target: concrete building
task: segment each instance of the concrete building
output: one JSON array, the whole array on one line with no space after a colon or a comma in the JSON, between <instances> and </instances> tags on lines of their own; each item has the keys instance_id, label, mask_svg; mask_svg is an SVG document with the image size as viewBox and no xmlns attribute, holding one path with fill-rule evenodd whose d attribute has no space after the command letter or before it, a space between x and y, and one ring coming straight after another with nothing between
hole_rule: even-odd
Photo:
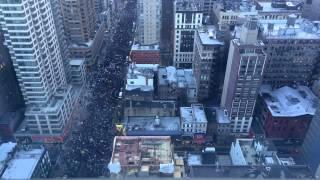
<instances>
[{"instance_id":1,"label":"concrete building","mask_svg":"<svg viewBox=\"0 0 320 180\"><path fill-rule=\"evenodd\" d=\"M235 39L231 41L230 46L227 65L221 103L221 107L225 108L229 113L230 118L232 122L231 128L234 133L239 133L248 134L251 126L252 118L260 85L261 86L265 63L267 59L267 55L264 51L264 45L262 41L257 40L258 31L257 26L257 19L253 17L248 20L241 30L239 39Z\"/></svg>"},{"instance_id":2,"label":"concrete building","mask_svg":"<svg viewBox=\"0 0 320 180\"><path fill-rule=\"evenodd\" d=\"M210 26L202 28L196 31L194 44L193 65L193 69L196 79L198 90L198 99L203 100L208 98L212 95L216 95L221 94L221 92L223 81L224 70L223 66L224 56L224 42L217 39L217 32L214 26Z\"/></svg>"},{"instance_id":3,"label":"concrete building","mask_svg":"<svg viewBox=\"0 0 320 180\"><path fill-rule=\"evenodd\" d=\"M154 76L157 65L141 65L141 66L134 63L133 63L129 65L129 69L127 75L125 91L124 92L125 100L130 101L128 100L137 101L152 101L154 98Z\"/></svg>"},{"instance_id":4,"label":"concrete building","mask_svg":"<svg viewBox=\"0 0 320 180\"><path fill-rule=\"evenodd\" d=\"M251 1L241 0L228 0L223 3L219 2L215 3L213 9L215 22L221 25L233 25L240 24L244 23L245 18L249 16L259 16L260 19L271 20L284 20L288 18L292 14L296 14L299 19L301 16L301 9L302 3L298 1L268 1L270 0L265 1L255 0Z\"/></svg>"},{"instance_id":5,"label":"concrete building","mask_svg":"<svg viewBox=\"0 0 320 180\"><path fill-rule=\"evenodd\" d=\"M275 87L290 86L295 85L293 84L309 85L319 77L319 57L320 39L318 23L314 23L304 19L297 19L296 15L292 15L286 20L259 20L262 39L266 47L265 51L268 56L263 80L265 84L270 84Z\"/></svg>"},{"instance_id":6,"label":"concrete building","mask_svg":"<svg viewBox=\"0 0 320 180\"><path fill-rule=\"evenodd\" d=\"M131 48L130 55L131 61L137 64L160 64L160 52L159 45L147 45L134 44Z\"/></svg>"},{"instance_id":7,"label":"concrete building","mask_svg":"<svg viewBox=\"0 0 320 180\"><path fill-rule=\"evenodd\" d=\"M151 175L158 176L173 176L174 170L174 165L172 147L170 136L116 136L114 139L112 156L108 167L112 177L116 176L124 177L133 172L139 177L143 177Z\"/></svg>"},{"instance_id":8,"label":"concrete building","mask_svg":"<svg viewBox=\"0 0 320 180\"><path fill-rule=\"evenodd\" d=\"M26 108L24 125L19 127L29 134L44 135L50 136L54 133L60 134L64 129L64 125L68 122L70 113L73 109L71 102L75 101L72 87L67 84L65 71L52 12L51 6L49 1L43 1L37 0L33 3L29 3L25 0L21 1L0 1L0 8L1 11L0 18L1 27L4 32L5 40L5 44L8 48L16 74L27 108ZM67 112L69 113L57 114L60 112ZM51 115L53 108L55 113ZM31 127L26 129L26 126Z\"/></svg>"},{"instance_id":9,"label":"concrete building","mask_svg":"<svg viewBox=\"0 0 320 180\"><path fill-rule=\"evenodd\" d=\"M61 55L63 62L65 70L66 75L67 77L67 81L70 82L70 68L68 58L69 60L70 55L69 46L70 46L70 42L67 41L66 33L65 33L63 21L62 7L61 6L60 0L50 0L51 7L52 9L54 24L56 29L58 41L60 48Z\"/></svg>"},{"instance_id":10,"label":"concrete building","mask_svg":"<svg viewBox=\"0 0 320 180\"><path fill-rule=\"evenodd\" d=\"M260 165L264 163L268 166L276 166L280 164L281 163L278 157L277 156L277 152L273 144L269 141L262 141L254 139L236 139L236 141L232 143L230 151L230 155L231 159L233 165L238 166L255 166Z\"/></svg>"},{"instance_id":11,"label":"concrete building","mask_svg":"<svg viewBox=\"0 0 320 180\"><path fill-rule=\"evenodd\" d=\"M145 116L137 116L133 117L129 117L125 119L125 130L126 130L125 134L128 136L168 136L177 137L181 136L182 132L180 125L180 118L178 117L165 117L155 116L151 117Z\"/></svg>"},{"instance_id":12,"label":"concrete building","mask_svg":"<svg viewBox=\"0 0 320 180\"><path fill-rule=\"evenodd\" d=\"M144 45L159 44L160 40L161 20L161 18L162 0L138 0L137 3L137 39L140 44Z\"/></svg>"},{"instance_id":13,"label":"concrete building","mask_svg":"<svg viewBox=\"0 0 320 180\"><path fill-rule=\"evenodd\" d=\"M260 117L260 120L265 132L266 137L272 139L276 140L280 140L293 139L303 141L303 140L311 122L316 110L316 104L317 98L308 87L304 86L298 86L295 88L291 88L287 86L277 89L272 90L271 86L263 85L260 90L260 99L261 103L257 107L261 110L257 113Z\"/></svg>"},{"instance_id":14,"label":"concrete building","mask_svg":"<svg viewBox=\"0 0 320 180\"><path fill-rule=\"evenodd\" d=\"M191 102L196 102L197 100L197 90L198 90L193 72L191 69L177 69L174 67L170 66L168 67L159 67L158 70L157 91L158 89L158 98L162 100L177 100Z\"/></svg>"},{"instance_id":15,"label":"concrete building","mask_svg":"<svg viewBox=\"0 0 320 180\"><path fill-rule=\"evenodd\" d=\"M174 26L174 1L170 0L162 0L161 20L160 41L160 53L161 61L160 65L163 66L172 66L173 64L173 46Z\"/></svg>"},{"instance_id":16,"label":"concrete building","mask_svg":"<svg viewBox=\"0 0 320 180\"><path fill-rule=\"evenodd\" d=\"M64 29L68 43L70 44L70 58L86 58L86 64L90 65L94 63L97 55L101 47L103 40L103 35L105 30L105 26L103 23L97 21L97 18L94 5L94 0L60 0L62 12Z\"/></svg>"},{"instance_id":17,"label":"concrete building","mask_svg":"<svg viewBox=\"0 0 320 180\"><path fill-rule=\"evenodd\" d=\"M225 109L219 108L217 109L216 110L216 121L217 125L216 132L216 140L218 144L225 144L230 136L231 134L231 121L229 117L228 113Z\"/></svg>"},{"instance_id":18,"label":"concrete building","mask_svg":"<svg viewBox=\"0 0 320 180\"><path fill-rule=\"evenodd\" d=\"M316 0L304 0L304 3L302 13L303 17L313 21L319 21L320 19L320 11L319 13L320 5L320 1Z\"/></svg>"},{"instance_id":19,"label":"concrete building","mask_svg":"<svg viewBox=\"0 0 320 180\"><path fill-rule=\"evenodd\" d=\"M174 7L174 37L173 65L178 68L183 68L192 69L193 60L193 56L194 38L195 32L202 24L203 14L201 9L194 0L176 0Z\"/></svg>"},{"instance_id":20,"label":"concrete building","mask_svg":"<svg viewBox=\"0 0 320 180\"><path fill-rule=\"evenodd\" d=\"M204 16L209 16L213 14L213 8L216 2L218 2L218 0L203 0L203 10Z\"/></svg>"},{"instance_id":21,"label":"concrete building","mask_svg":"<svg viewBox=\"0 0 320 180\"><path fill-rule=\"evenodd\" d=\"M70 73L71 83L75 85L83 85L85 83L86 79L86 73L85 60L83 59L69 59Z\"/></svg>"},{"instance_id":22,"label":"concrete building","mask_svg":"<svg viewBox=\"0 0 320 180\"><path fill-rule=\"evenodd\" d=\"M126 100L124 103L124 117L146 116L151 117L159 116L160 117L167 117L176 116L177 107L178 107L177 103L175 101L153 100L149 101L147 100L143 101L137 100Z\"/></svg>"},{"instance_id":23,"label":"concrete building","mask_svg":"<svg viewBox=\"0 0 320 180\"><path fill-rule=\"evenodd\" d=\"M318 143L317 143L320 137L320 130L319 132L320 126L320 109L319 102L317 102L317 110L312 120L308 131L305 137L302 147L302 152L305 159L311 171L313 176L317 178L320 177L320 156L319 158L318 153L320 150L320 144Z\"/></svg>"},{"instance_id":24,"label":"concrete building","mask_svg":"<svg viewBox=\"0 0 320 180\"><path fill-rule=\"evenodd\" d=\"M207 128L207 120L206 115L204 111L204 108L202 104L192 104L191 107L180 107L181 125L184 135L190 135L192 136L196 134L206 134Z\"/></svg>"},{"instance_id":25,"label":"concrete building","mask_svg":"<svg viewBox=\"0 0 320 180\"><path fill-rule=\"evenodd\" d=\"M42 147L18 147L16 143L8 142L9 143L4 143L0 145L0 154L1 160L0 165L1 175L1 179L21 179L42 178L47 178L49 174L51 167L51 162L47 151Z\"/></svg>"}]
</instances>

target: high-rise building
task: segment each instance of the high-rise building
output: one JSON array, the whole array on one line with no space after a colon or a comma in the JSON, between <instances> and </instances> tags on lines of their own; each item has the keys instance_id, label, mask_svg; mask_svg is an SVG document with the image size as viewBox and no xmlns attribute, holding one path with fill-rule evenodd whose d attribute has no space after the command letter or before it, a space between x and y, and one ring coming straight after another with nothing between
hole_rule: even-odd
<instances>
[{"instance_id":1,"label":"high-rise building","mask_svg":"<svg viewBox=\"0 0 320 180\"><path fill-rule=\"evenodd\" d=\"M209 98L209 96L213 94L218 95L216 94L221 94L220 89L220 85L222 84L224 71L223 65L224 55L224 42L217 39L218 32L214 26L207 26L203 28L205 29L200 29L196 32L195 36L194 49L193 61L194 63L193 68L195 75L197 83L198 91L198 99L203 100Z\"/></svg>"},{"instance_id":2,"label":"high-rise building","mask_svg":"<svg viewBox=\"0 0 320 180\"><path fill-rule=\"evenodd\" d=\"M215 3L219 1L217 0L202 0L203 2L203 10L204 16L207 16L212 14L213 12L213 8Z\"/></svg>"},{"instance_id":3,"label":"high-rise building","mask_svg":"<svg viewBox=\"0 0 320 180\"><path fill-rule=\"evenodd\" d=\"M67 41L65 34L63 23L62 11L61 7L60 0L50 0L52 11L53 15L54 23L56 30L59 44L62 58L65 70L66 76L67 76L67 80L71 80L69 79L68 79L70 71L69 60L68 60L70 56L69 48L69 44Z\"/></svg>"},{"instance_id":4,"label":"high-rise building","mask_svg":"<svg viewBox=\"0 0 320 180\"><path fill-rule=\"evenodd\" d=\"M275 87L281 87L286 85L291 86L295 84L306 85L310 85L315 79L319 78L319 62L320 34L319 36L320 31L319 24L311 22L305 19L299 19L294 15L290 15L287 20L260 20L259 23L261 26L262 39L266 47L266 52L268 56L268 61L266 65L263 81L267 84L269 84Z\"/></svg>"},{"instance_id":5,"label":"high-rise building","mask_svg":"<svg viewBox=\"0 0 320 180\"><path fill-rule=\"evenodd\" d=\"M320 20L320 10L319 12L320 6L320 1L318 0L305 0L303 7L302 14L303 17L309 19L309 20L318 21Z\"/></svg>"},{"instance_id":6,"label":"high-rise building","mask_svg":"<svg viewBox=\"0 0 320 180\"><path fill-rule=\"evenodd\" d=\"M193 54L194 38L195 32L202 24L203 13L200 5L193 0L176 0L174 7L174 42L173 63L174 67L191 69L193 61Z\"/></svg>"},{"instance_id":7,"label":"high-rise building","mask_svg":"<svg viewBox=\"0 0 320 180\"><path fill-rule=\"evenodd\" d=\"M320 126L320 107L318 102L317 109L317 110L312 120L304 140L302 147L302 151L305 159L310 169L315 177L320 177L320 158L319 154L320 150L320 144L318 143L320 136L320 130L319 132Z\"/></svg>"},{"instance_id":8,"label":"high-rise building","mask_svg":"<svg viewBox=\"0 0 320 180\"><path fill-rule=\"evenodd\" d=\"M258 32L257 25L257 20L255 17L251 17L243 26L241 30L239 39L234 39L230 42L230 46L226 71L221 103L221 107L225 107L229 114L231 121L231 127L233 132L246 134L249 132L252 121L254 108L255 108L256 100L262 80L264 70L264 66L266 62L267 56L263 49L265 48L263 42L257 39Z\"/></svg>"},{"instance_id":9,"label":"high-rise building","mask_svg":"<svg viewBox=\"0 0 320 180\"><path fill-rule=\"evenodd\" d=\"M64 28L67 40L70 45L69 49L71 58L86 58L86 64L90 65L94 64L97 57L99 51L103 42L104 29L105 25L97 20L97 15L95 9L95 0L60 0L62 12Z\"/></svg>"},{"instance_id":10,"label":"high-rise building","mask_svg":"<svg viewBox=\"0 0 320 180\"><path fill-rule=\"evenodd\" d=\"M65 72L52 12L50 1L42 0L35 0L31 1L23 0L17 1L0 1L0 19L1 27L4 32L5 42L4 44L8 47L11 58L24 99L27 106L25 114L25 120L18 131L17 136L29 134L27 136L40 135L60 136L63 132L64 128L70 117L73 100L72 87L67 85Z\"/></svg>"},{"instance_id":11,"label":"high-rise building","mask_svg":"<svg viewBox=\"0 0 320 180\"><path fill-rule=\"evenodd\" d=\"M160 0L138 0L137 3L137 38L138 42L142 45L159 44L160 39L161 17L161 11L162 1Z\"/></svg>"},{"instance_id":12,"label":"high-rise building","mask_svg":"<svg viewBox=\"0 0 320 180\"><path fill-rule=\"evenodd\" d=\"M172 63L173 57L173 36L174 26L173 28L174 20L174 1L170 0L162 0L161 20L160 40L160 50L161 66L171 66L174 64Z\"/></svg>"}]
</instances>

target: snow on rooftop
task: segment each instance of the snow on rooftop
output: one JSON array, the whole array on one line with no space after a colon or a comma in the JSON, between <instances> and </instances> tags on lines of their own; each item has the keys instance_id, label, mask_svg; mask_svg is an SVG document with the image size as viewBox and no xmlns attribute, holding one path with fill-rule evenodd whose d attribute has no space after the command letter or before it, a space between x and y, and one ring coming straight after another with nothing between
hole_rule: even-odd
<instances>
[{"instance_id":1,"label":"snow on rooftop","mask_svg":"<svg viewBox=\"0 0 320 180\"><path fill-rule=\"evenodd\" d=\"M135 64L131 64L127 75L127 79L126 90L129 91L136 89L139 89L143 91L153 91L154 87L152 86L154 85L153 78L154 74L153 73L154 69L153 65L152 67L140 67Z\"/></svg>"},{"instance_id":2,"label":"snow on rooftop","mask_svg":"<svg viewBox=\"0 0 320 180\"><path fill-rule=\"evenodd\" d=\"M82 59L70 59L69 63L70 65L79 66L84 63L84 60Z\"/></svg>"},{"instance_id":3,"label":"snow on rooftop","mask_svg":"<svg viewBox=\"0 0 320 180\"><path fill-rule=\"evenodd\" d=\"M177 77L176 72L177 72L175 67L171 66L167 66L169 67L166 67L167 74L167 78L169 81L170 82L176 82L177 81Z\"/></svg>"},{"instance_id":4,"label":"snow on rooftop","mask_svg":"<svg viewBox=\"0 0 320 180\"><path fill-rule=\"evenodd\" d=\"M23 151L23 150L16 153L13 160L11 160L8 164L8 166L2 176L1 179L31 179L33 173L41 157L44 152L44 149L31 149L33 150Z\"/></svg>"},{"instance_id":5,"label":"snow on rooftop","mask_svg":"<svg viewBox=\"0 0 320 180\"><path fill-rule=\"evenodd\" d=\"M229 118L226 110L222 109L217 109L216 112L216 119L218 123L223 124L231 123L230 119Z\"/></svg>"},{"instance_id":6,"label":"snow on rooftop","mask_svg":"<svg viewBox=\"0 0 320 180\"><path fill-rule=\"evenodd\" d=\"M201 155L199 154L188 154L188 160L187 158L188 164L189 166L200 165L202 165Z\"/></svg>"},{"instance_id":7,"label":"snow on rooftop","mask_svg":"<svg viewBox=\"0 0 320 180\"><path fill-rule=\"evenodd\" d=\"M288 26L287 21L288 20L259 20L260 29L263 30L263 35L267 38L282 38L309 39L320 39L320 28L319 23L317 24L305 19L296 19L294 25L292 26L293 25Z\"/></svg>"},{"instance_id":8,"label":"snow on rooftop","mask_svg":"<svg viewBox=\"0 0 320 180\"><path fill-rule=\"evenodd\" d=\"M136 51L140 50L147 51L159 51L160 49L159 50L159 46L158 44L152 45L147 45L133 44L131 48L131 51Z\"/></svg>"},{"instance_id":9,"label":"snow on rooftop","mask_svg":"<svg viewBox=\"0 0 320 180\"><path fill-rule=\"evenodd\" d=\"M204 111L203 106L202 104L192 104L191 107L180 107L180 115L183 121L188 122L207 122L207 119Z\"/></svg>"},{"instance_id":10,"label":"snow on rooftop","mask_svg":"<svg viewBox=\"0 0 320 180\"><path fill-rule=\"evenodd\" d=\"M210 26L209 25L207 30L199 30L198 33L201 41L203 45L223 45L224 43L218 40L217 41L216 35L216 31L214 27Z\"/></svg>"},{"instance_id":11,"label":"snow on rooftop","mask_svg":"<svg viewBox=\"0 0 320 180\"><path fill-rule=\"evenodd\" d=\"M295 89L290 87L286 86L272 91L269 85L263 85L260 89L260 94L264 100L273 116L278 117L293 117L307 115L314 115L316 110L316 102L317 98L309 88L305 86L298 86Z\"/></svg>"},{"instance_id":12,"label":"snow on rooftop","mask_svg":"<svg viewBox=\"0 0 320 180\"><path fill-rule=\"evenodd\" d=\"M0 145L0 170L2 170L4 168L5 162L7 158L9 153L13 151L17 144L12 142L7 142L9 143L4 143Z\"/></svg>"}]
</instances>

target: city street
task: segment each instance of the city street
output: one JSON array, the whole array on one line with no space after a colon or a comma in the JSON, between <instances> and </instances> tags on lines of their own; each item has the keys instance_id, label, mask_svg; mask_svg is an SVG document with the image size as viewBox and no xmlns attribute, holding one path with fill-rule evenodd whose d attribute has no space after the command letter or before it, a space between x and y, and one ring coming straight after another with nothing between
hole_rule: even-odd
<instances>
[{"instance_id":1,"label":"city street","mask_svg":"<svg viewBox=\"0 0 320 180\"><path fill-rule=\"evenodd\" d=\"M63 146L61 154L54 171L60 172L54 173L56 177L92 177L109 176L106 168L111 156L113 140L115 133L115 118L118 111L118 95L120 90L124 85L126 72L128 63L126 57L129 53L130 43L133 39L132 25L135 17L135 5L134 0L127 2L126 8L119 12L119 19L114 31L109 31L114 39L110 42L106 42L96 63L94 66L89 67L87 74L87 86L84 98L82 96L83 102L82 107L86 115L79 118L69 137Z\"/></svg>"}]
</instances>

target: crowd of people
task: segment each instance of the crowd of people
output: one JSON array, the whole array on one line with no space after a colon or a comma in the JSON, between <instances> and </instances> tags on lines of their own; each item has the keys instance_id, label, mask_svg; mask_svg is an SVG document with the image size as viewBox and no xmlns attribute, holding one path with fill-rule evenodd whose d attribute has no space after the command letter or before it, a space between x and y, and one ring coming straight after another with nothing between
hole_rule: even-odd
<instances>
[{"instance_id":1,"label":"crowd of people","mask_svg":"<svg viewBox=\"0 0 320 180\"><path fill-rule=\"evenodd\" d=\"M130 45L133 38L132 26L134 19L135 10L135 5L134 1L129 1L124 9L120 13L120 18L115 28L112 42L107 42L96 65L91 67L87 75L87 92L88 96L85 104L88 114L87 118L78 122L80 128L72 130L72 134L63 147L63 152L61 156L61 166L66 177L92 177L107 176L108 172L106 167L111 157L113 140L116 132L114 123L116 120L115 112L118 112L119 94L120 89L124 86L127 67L128 63L126 58L129 53Z\"/></svg>"}]
</instances>

